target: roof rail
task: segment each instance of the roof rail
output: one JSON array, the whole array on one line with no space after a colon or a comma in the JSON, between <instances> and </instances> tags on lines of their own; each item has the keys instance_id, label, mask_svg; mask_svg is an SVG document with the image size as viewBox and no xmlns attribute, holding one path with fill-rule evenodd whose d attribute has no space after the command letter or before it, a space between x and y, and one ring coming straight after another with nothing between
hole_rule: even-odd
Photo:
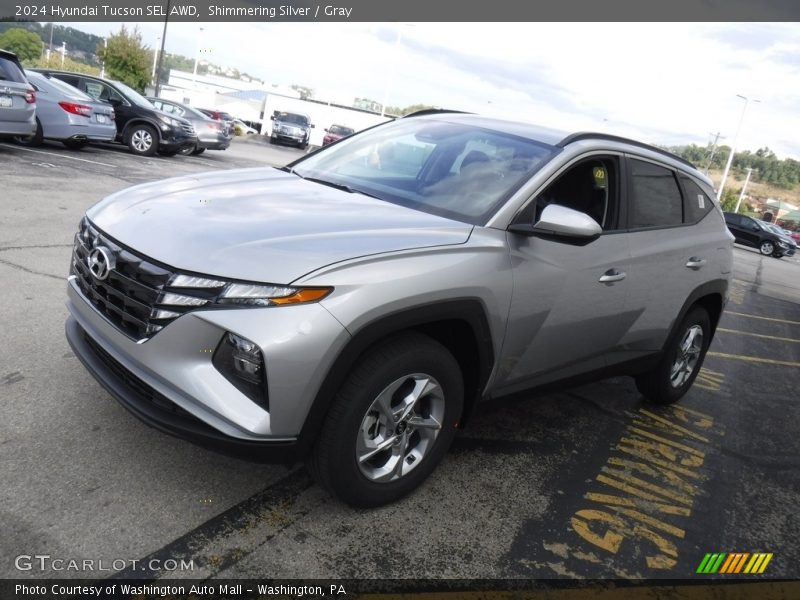
<instances>
[{"instance_id":1,"label":"roof rail","mask_svg":"<svg viewBox=\"0 0 800 600\"><path fill-rule=\"evenodd\" d=\"M556 145L562 148L571 143L582 140L598 139L602 140L618 142L632 145L658 153L667 156L696 170L696 166L689 161L673 153L658 147L631 139L609 134L589 132L578 132L567 136Z\"/></svg>"},{"instance_id":2,"label":"roof rail","mask_svg":"<svg viewBox=\"0 0 800 600\"><path fill-rule=\"evenodd\" d=\"M464 111L447 109L437 108L429 108L416 111L403 116L402 118L407 118L423 116L434 114L475 114Z\"/></svg>"}]
</instances>

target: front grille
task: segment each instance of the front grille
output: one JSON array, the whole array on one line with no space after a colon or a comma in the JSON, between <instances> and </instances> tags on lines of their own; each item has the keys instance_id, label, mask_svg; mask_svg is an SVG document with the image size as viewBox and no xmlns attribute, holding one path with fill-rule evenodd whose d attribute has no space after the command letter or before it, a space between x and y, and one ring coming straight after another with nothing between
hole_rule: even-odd
<instances>
[{"instance_id":1,"label":"front grille","mask_svg":"<svg viewBox=\"0 0 800 600\"><path fill-rule=\"evenodd\" d=\"M195 130L192 124L187 122L188 123L181 123L181 128L183 132L189 136L193 137L196 135Z\"/></svg>"},{"instance_id":2,"label":"front grille","mask_svg":"<svg viewBox=\"0 0 800 600\"><path fill-rule=\"evenodd\" d=\"M175 272L123 246L98 230L84 219L75 240L70 271L83 294L99 312L125 334L137 341L151 337L177 317L197 307L159 304ZM102 248L115 264L105 279L98 279L89 269L89 257L97 248Z\"/></svg>"},{"instance_id":3,"label":"front grille","mask_svg":"<svg viewBox=\"0 0 800 600\"><path fill-rule=\"evenodd\" d=\"M84 339L97 357L114 375L117 379L142 400L162 410L177 416L196 418L147 384L120 363L87 334L84 333Z\"/></svg>"}]
</instances>

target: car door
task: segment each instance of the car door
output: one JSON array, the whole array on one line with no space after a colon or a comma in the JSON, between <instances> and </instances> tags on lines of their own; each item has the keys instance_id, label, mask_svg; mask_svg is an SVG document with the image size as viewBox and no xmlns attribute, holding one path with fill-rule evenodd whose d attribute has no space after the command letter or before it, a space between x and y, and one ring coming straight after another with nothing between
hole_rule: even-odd
<instances>
[{"instance_id":1,"label":"car door","mask_svg":"<svg viewBox=\"0 0 800 600\"><path fill-rule=\"evenodd\" d=\"M557 204L589 214L603 227L603 233L595 240L579 243L568 239L543 236L526 236L509 232L508 237L514 285L507 332L503 347L497 385L505 391L541 384L601 368L606 365L605 355L618 343L625 331L627 318L625 311L629 283L627 279L629 249L627 237L619 228L622 187L621 156L603 153L572 160L522 211L514 222L535 223L546 205Z\"/></svg>"},{"instance_id":2,"label":"car door","mask_svg":"<svg viewBox=\"0 0 800 600\"><path fill-rule=\"evenodd\" d=\"M740 214L741 224L741 235L746 245L757 247L760 245L763 235L763 231L754 219Z\"/></svg>"},{"instance_id":3,"label":"car door","mask_svg":"<svg viewBox=\"0 0 800 600\"><path fill-rule=\"evenodd\" d=\"M134 110L128 101L118 92L111 86L104 82L90 78L80 77L80 89L96 100L110 104L114 109L115 119L118 135L121 135L128 121L135 115Z\"/></svg>"},{"instance_id":4,"label":"car door","mask_svg":"<svg viewBox=\"0 0 800 600\"><path fill-rule=\"evenodd\" d=\"M629 177L628 186L628 234L631 252L629 301L628 310L636 316L611 361L620 362L656 352L661 349L674 322L690 294L708 279L708 272L717 261L717 248L720 244L718 223L709 223L698 227L693 221L696 217L693 213L684 217L684 196L676 168L642 157L628 155L627 160ZM703 210L712 206L709 198L703 197Z\"/></svg>"}]
</instances>

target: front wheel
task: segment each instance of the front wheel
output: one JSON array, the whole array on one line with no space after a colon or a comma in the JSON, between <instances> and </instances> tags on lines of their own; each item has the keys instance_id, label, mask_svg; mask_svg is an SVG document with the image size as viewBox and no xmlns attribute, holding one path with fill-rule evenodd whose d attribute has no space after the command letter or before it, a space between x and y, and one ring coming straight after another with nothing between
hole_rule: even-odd
<instances>
[{"instance_id":1,"label":"front wheel","mask_svg":"<svg viewBox=\"0 0 800 600\"><path fill-rule=\"evenodd\" d=\"M695 306L688 313L673 334L655 368L636 377L637 388L648 400L660 404L670 404L679 400L690 388L699 372L707 352L711 334L710 318L707 311L702 306Z\"/></svg>"},{"instance_id":2,"label":"front wheel","mask_svg":"<svg viewBox=\"0 0 800 600\"><path fill-rule=\"evenodd\" d=\"M352 506L373 507L393 502L414 490L437 466L453 440L462 409L464 392L461 371L456 360L444 346L426 335L407 333L390 339L374 347L355 367L332 404L309 461L309 467L316 480L331 493Z\"/></svg>"},{"instance_id":3,"label":"front wheel","mask_svg":"<svg viewBox=\"0 0 800 600\"><path fill-rule=\"evenodd\" d=\"M191 155L196 153L197 147L196 145L193 145L189 146L182 146L178 152L179 155L186 156Z\"/></svg>"},{"instance_id":4,"label":"front wheel","mask_svg":"<svg viewBox=\"0 0 800 600\"><path fill-rule=\"evenodd\" d=\"M191 155L197 156L205 152L206 148L199 147L195 147L191 153Z\"/></svg>"},{"instance_id":5,"label":"front wheel","mask_svg":"<svg viewBox=\"0 0 800 600\"><path fill-rule=\"evenodd\" d=\"M760 251L762 255L769 256L773 254L775 250L774 244L770 241L766 241L761 242L760 247Z\"/></svg>"},{"instance_id":6,"label":"front wheel","mask_svg":"<svg viewBox=\"0 0 800 600\"><path fill-rule=\"evenodd\" d=\"M154 128L148 125L141 124L133 126L128 133L127 144L132 153L143 156L151 156L155 154L157 150L158 140L157 134Z\"/></svg>"}]
</instances>

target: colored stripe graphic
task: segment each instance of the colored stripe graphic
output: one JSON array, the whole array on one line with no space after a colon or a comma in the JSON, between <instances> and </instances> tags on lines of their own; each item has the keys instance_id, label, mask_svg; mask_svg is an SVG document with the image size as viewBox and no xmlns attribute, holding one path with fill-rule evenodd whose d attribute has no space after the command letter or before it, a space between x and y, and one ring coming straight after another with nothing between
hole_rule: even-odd
<instances>
[{"instance_id":1,"label":"colored stripe graphic","mask_svg":"<svg viewBox=\"0 0 800 600\"><path fill-rule=\"evenodd\" d=\"M706 553L696 571L699 574L737 574L741 573L748 574L762 574L773 557L774 553Z\"/></svg>"}]
</instances>

